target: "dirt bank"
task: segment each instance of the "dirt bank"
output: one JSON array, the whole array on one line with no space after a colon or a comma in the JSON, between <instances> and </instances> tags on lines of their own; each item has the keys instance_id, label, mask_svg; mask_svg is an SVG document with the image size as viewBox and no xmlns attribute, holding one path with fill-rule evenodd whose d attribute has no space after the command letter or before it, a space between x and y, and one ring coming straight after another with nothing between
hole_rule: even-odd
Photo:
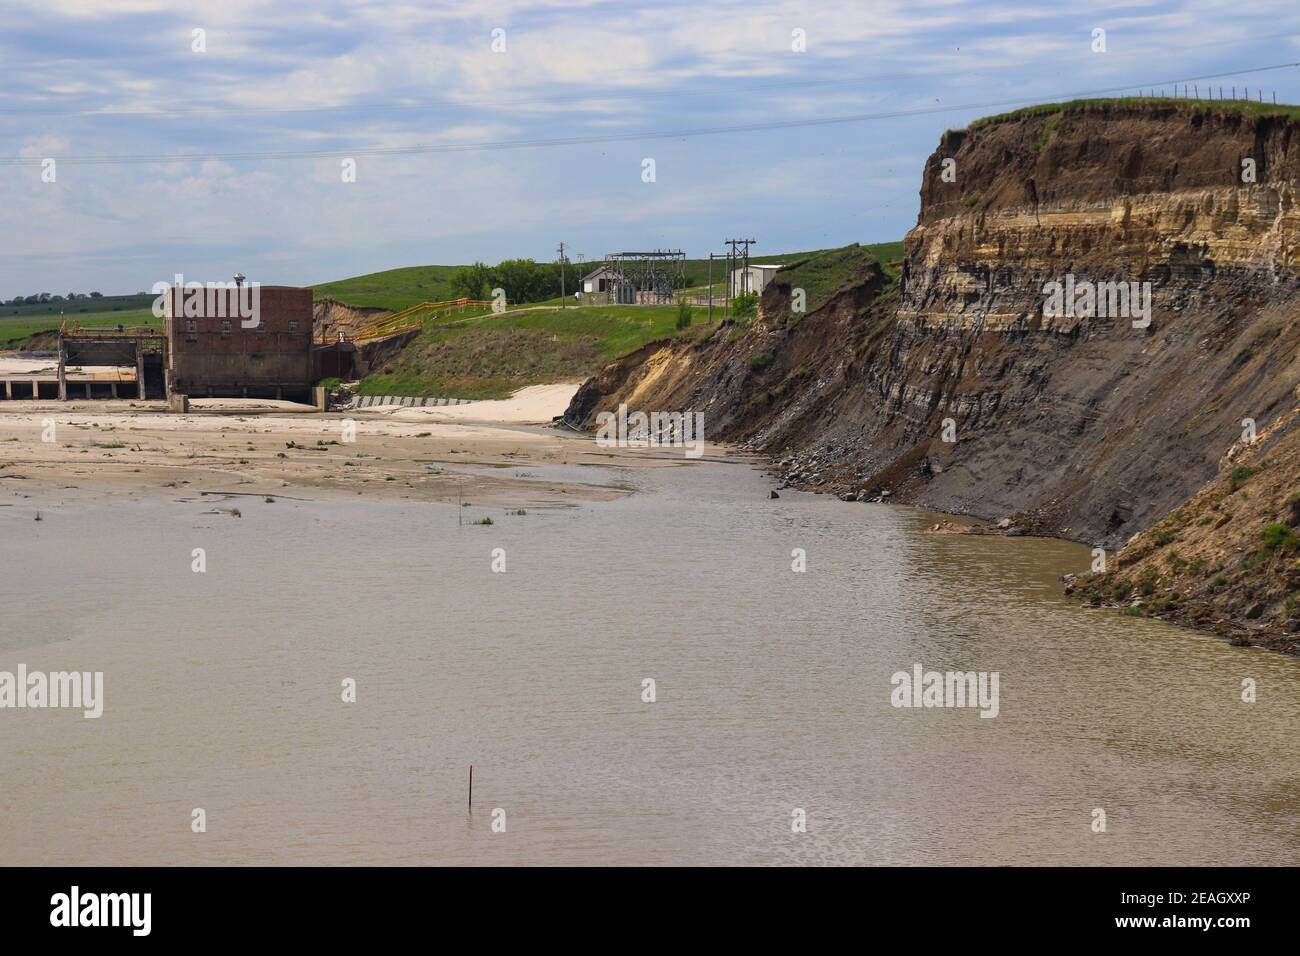
<instances>
[{"instance_id":1,"label":"dirt bank","mask_svg":"<svg viewBox=\"0 0 1300 956\"><path fill-rule=\"evenodd\" d=\"M1006 523L1014 532L1057 535L1114 549L1159 521L1220 474L1220 462L1250 417L1262 432L1294 411L1300 372L1300 123L1293 119L1210 113L1162 106L1071 107L983 124L946 136L925 167L919 223L907 236L903 274L896 284L870 263L805 313L795 312L796 290L835 270L835 261L784 270L763 294L758 321L697 340L685 336L648 346L586 382L566 415L590 427L594 413L625 403L642 410L703 410L709 437L742 442L772 457L783 482L863 501L881 497ZM1138 314L1044 317L1045 287L1068 276L1084 282L1150 283L1150 322L1133 325ZM1240 181L1245 157L1255 162L1255 182ZM826 256L861 258L852 248Z\"/></svg>"}]
</instances>

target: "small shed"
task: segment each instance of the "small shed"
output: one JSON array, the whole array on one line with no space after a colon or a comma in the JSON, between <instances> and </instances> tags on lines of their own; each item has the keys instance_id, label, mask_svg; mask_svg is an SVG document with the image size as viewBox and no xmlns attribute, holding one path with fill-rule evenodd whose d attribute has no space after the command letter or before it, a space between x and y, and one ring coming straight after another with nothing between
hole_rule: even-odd
<instances>
[{"instance_id":1,"label":"small shed","mask_svg":"<svg viewBox=\"0 0 1300 956\"><path fill-rule=\"evenodd\" d=\"M582 292L587 293L602 293L611 291L616 277L616 272L607 265L602 264L582 278Z\"/></svg>"},{"instance_id":2,"label":"small shed","mask_svg":"<svg viewBox=\"0 0 1300 956\"><path fill-rule=\"evenodd\" d=\"M731 277L731 294L732 298L747 292L762 293L765 288L782 266L778 264L751 264L751 265L733 270Z\"/></svg>"}]
</instances>

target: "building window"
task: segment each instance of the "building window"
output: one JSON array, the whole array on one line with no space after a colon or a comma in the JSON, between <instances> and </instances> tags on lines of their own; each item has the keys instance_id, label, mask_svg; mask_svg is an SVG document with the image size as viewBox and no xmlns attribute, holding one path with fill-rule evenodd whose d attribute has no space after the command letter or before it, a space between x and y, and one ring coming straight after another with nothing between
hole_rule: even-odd
<instances>
[{"instance_id":1,"label":"building window","mask_svg":"<svg viewBox=\"0 0 1300 956\"><path fill-rule=\"evenodd\" d=\"M290 333L294 333L298 332L299 328L299 322L295 320L288 321L288 330Z\"/></svg>"},{"instance_id":2,"label":"building window","mask_svg":"<svg viewBox=\"0 0 1300 956\"><path fill-rule=\"evenodd\" d=\"M232 321L228 319L221 320L221 334L223 338L230 338L232 327Z\"/></svg>"},{"instance_id":3,"label":"building window","mask_svg":"<svg viewBox=\"0 0 1300 956\"><path fill-rule=\"evenodd\" d=\"M192 343L198 341L197 334L197 320L185 320L186 341Z\"/></svg>"}]
</instances>

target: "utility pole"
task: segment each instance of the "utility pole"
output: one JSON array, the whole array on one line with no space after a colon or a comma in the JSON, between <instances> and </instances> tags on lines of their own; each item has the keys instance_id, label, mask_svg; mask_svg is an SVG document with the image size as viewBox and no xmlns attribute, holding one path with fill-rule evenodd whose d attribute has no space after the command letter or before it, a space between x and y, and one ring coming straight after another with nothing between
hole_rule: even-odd
<instances>
[{"instance_id":1,"label":"utility pole","mask_svg":"<svg viewBox=\"0 0 1300 956\"><path fill-rule=\"evenodd\" d=\"M565 279L565 263L564 242L560 241L558 249L559 257L559 261L561 269L561 309L566 308Z\"/></svg>"},{"instance_id":2,"label":"utility pole","mask_svg":"<svg viewBox=\"0 0 1300 956\"><path fill-rule=\"evenodd\" d=\"M713 285L712 280L714 253L709 252L708 282L707 288L708 314L707 322L711 325L712 319L713 295Z\"/></svg>"},{"instance_id":3,"label":"utility pole","mask_svg":"<svg viewBox=\"0 0 1300 956\"><path fill-rule=\"evenodd\" d=\"M731 277L737 267L742 269L742 276L740 294L746 294L749 290L750 278L748 270L749 260L749 246L757 243L754 239L731 239L725 241L729 248L728 293L730 299L731 285ZM737 252L737 246L743 246L743 252Z\"/></svg>"},{"instance_id":4,"label":"utility pole","mask_svg":"<svg viewBox=\"0 0 1300 956\"><path fill-rule=\"evenodd\" d=\"M731 253L730 248L725 255L725 265L724 284L725 282L723 321L727 321L730 314L730 305L732 289L732 264Z\"/></svg>"}]
</instances>

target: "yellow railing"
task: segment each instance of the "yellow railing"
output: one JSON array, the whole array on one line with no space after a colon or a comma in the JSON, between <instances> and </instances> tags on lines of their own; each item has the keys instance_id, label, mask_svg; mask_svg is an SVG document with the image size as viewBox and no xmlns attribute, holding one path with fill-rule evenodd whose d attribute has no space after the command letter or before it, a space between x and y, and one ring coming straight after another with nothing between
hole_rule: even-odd
<instances>
[{"instance_id":1,"label":"yellow railing","mask_svg":"<svg viewBox=\"0 0 1300 956\"><path fill-rule=\"evenodd\" d=\"M457 308L473 308L490 306L492 301L462 298L434 303L424 302L384 317L347 329L341 330L347 340L355 342L368 341L387 337L419 329L424 319L432 313Z\"/></svg>"}]
</instances>

